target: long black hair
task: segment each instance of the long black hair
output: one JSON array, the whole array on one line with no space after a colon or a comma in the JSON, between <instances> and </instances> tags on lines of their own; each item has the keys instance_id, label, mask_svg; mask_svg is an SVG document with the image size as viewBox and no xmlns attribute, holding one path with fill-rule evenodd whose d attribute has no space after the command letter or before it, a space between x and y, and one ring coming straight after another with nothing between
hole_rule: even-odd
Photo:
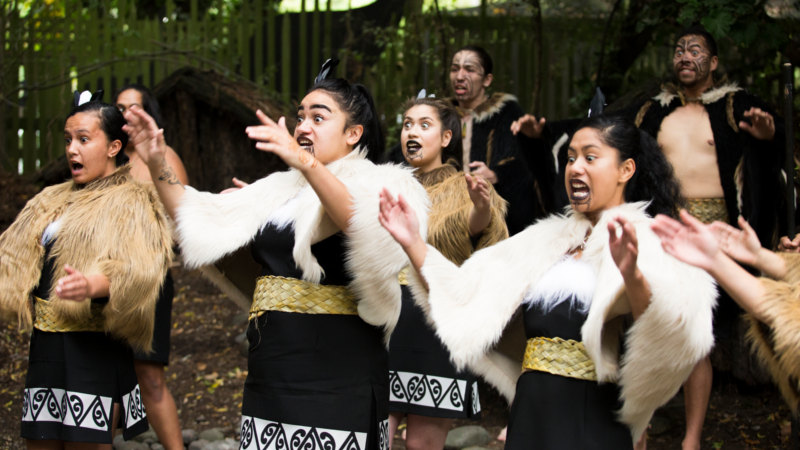
<instances>
[{"instance_id":1,"label":"long black hair","mask_svg":"<svg viewBox=\"0 0 800 450\"><path fill-rule=\"evenodd\" d=\"M307 95L316 90L322 90L331 95L337 103L340 109L347 114L346 127L360 125L364 128L361 137L356 146L366 147L368 158L374 162L378 160L384 152L385 140L382 132L372 96L365 86L358 84L354 84L340 78L328 78L317 81L306 93Z\"/></svg>"},{"instance_id":2,"label":"long black hair","mask_svg":"<svg viewBox=\"0 0 800 450\"><path fill-rule=\"evenodd\" d=\"M116 155L115 160L116 166L118 167L128 162L128 158L124 151L129 139L128 134L121 129L127 123L122 114L115 106L98 101L89 101L73 108L65 118L65 122L71 117L79 113L95 113L100 120L100 127L110 142L118 139L122 144L120 150Z\"/></svg>"},{"instance_id":3,"label":"long black hair","mask_svg":"<svg viewBox=\"0 0 800 450\"><path fill-rule=\"evenodd\" d=\"M624 188L625 202L650 201L647 211L651 216L663 214L675 217L679 208L684 204L679 182L675 177L672 166L659 148L654 138L638 128L630 121L620 116L608 115L601 115L588 118L582 121L577 129L588 128L595 129L605 144L618 150L620 163L630 158L635 162L635 172Z\"/></svg>"},{"instance_id":4,"label":"long black hair","mask_svg":"<svg viewBox=\"0 0 800 450\"><path fill-rule=\"evenodd\" d=\"M461 170L461 161L463 150L461 121L457 111L451 104L443 100L430 97L425 97L421 98L413 98L406 101L401 109L405 113L414 106L425 105L432 107L437 113L441 126L442 133L447 130L451 130L452 134L450 141L446 147L442 149L441 158L442 162L452 165Z\"/></svg>"}]
</instances>

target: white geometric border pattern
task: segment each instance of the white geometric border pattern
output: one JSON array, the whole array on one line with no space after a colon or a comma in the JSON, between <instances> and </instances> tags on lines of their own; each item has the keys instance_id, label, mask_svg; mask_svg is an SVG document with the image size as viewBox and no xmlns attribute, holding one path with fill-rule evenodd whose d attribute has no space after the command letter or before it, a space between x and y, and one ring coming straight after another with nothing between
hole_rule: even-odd
<instances>
[{"instance_id":1,"label":"white geometric border pattern","mask_svg":"<svg viewBox=\"0 0 800 450\"><path fill-rule=\"evenodd\" d=\"M66 426L105 431L110 430L113 407L112 398L98 395L67 391L62 389L40 388L25 388L23 395L23 422L59 422Z\"/></svg>"},{"instance_id":2,"label":"white geometric border pattern","mask_svg":"<svg viewBox=\"0 0 800 450\"><path fill-rule=\"evenodd\" d=\"M292 450L296 449L311 450L362 450L366 448L367 433L314 427L281 423L249 416L242 416L240 450ZM378 439L382 450L388 450L388 421L384 420L379 425L380 435Z\"/></svg>"},{"instance_id":3,"label":"white geometric border pattern","mask_svg":"<svg viewBox=\"0 0 800 450\"><path fill-rule=\"evenodd\" d=\"M395 402L458 411L463 411L468 386L466 380L441 377L423 374L399 371L390 371L390 401ZM480 412L480 405L477 394L477 382L473 382L469 387L473 392L472 403L469 407L474 415Z\"/></svg>"}]
</instances>

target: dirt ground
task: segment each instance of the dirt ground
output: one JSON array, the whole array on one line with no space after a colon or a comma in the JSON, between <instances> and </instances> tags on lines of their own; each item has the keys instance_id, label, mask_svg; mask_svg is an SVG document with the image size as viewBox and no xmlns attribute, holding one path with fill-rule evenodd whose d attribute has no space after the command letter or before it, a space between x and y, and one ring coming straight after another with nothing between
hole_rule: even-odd
<instances>
[{"instance_id":1,"label":"dirt ground","mask_svg":"<svg viewBox=\"0 0 800 450\"><path fill-rule=\"evenodd\" d=\"M228 437L237 437L243 385L247 370L246 361L234 339L245 329L234 317L242 312L197 272L175 267L174 272L176 283L176 296L173 309L173 321L171 362L167 369L169 387L176 400L183 428L202 430L215 427L221 428ZM713 392L704 430L703 449L790 449L790 413L773 386L745 386L718 376L715 380ZM0 323L0 449L24 448L19 433L21 398L27 364L28 333L16 331L15 323ZM669 449L680 448L684 424L682 400L680 395L657 413L651 429L649 449ZM20 177L0 174L0 230L4 230L22 206L38 189ZM454 426L477 423L487 428L494 437L506 423L507 407L491 388L483 388L481 394L484 413L480 422L459 421ZM503 444L496 440L488 445L494 449L502 448ZM404 449L403 440L396 439L395 448Z\"/></svg>"}]
</instances>

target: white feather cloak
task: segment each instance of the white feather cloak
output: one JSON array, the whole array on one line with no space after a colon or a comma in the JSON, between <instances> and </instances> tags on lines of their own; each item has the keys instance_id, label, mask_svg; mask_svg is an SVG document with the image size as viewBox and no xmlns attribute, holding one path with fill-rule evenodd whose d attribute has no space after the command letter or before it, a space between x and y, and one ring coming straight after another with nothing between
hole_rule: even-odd
<instances>
[{"instance_id":1,"label":"white feather cloak","mask_svg":"<svg viewBox=\"0 0 800 450\"><path fill-rule=\"evenodd\" d=\"M582 339L595 365L599 382L617 382L620 386L623 405L619 412L619 420L629 426L635 443L645 429L655 409L674 396L697 362L709 353L713 345L712 310L715 304L716 291L713 279L703 271L680 262L663 252L659 240L649 228L651 220L644 212L645 203L623 204L604 213L586 243L582 258L595 268L598 281L586 321L582 328ZM430 292L422 288L416 275L412 276L412 288L417 302L435 325L437 333L451 353L452 360L459 368L468 367L483 376L511 401L520 369L490 349L500 337L506 324L520 305L525 294L551 266L571 249L580 246L591 224L581 213L569 212L565 216L555 215L536 223L518 234L491 247L478 251L459 268L430 246L422 270ZM625 329L625 322L630 320L630 309L621 275L609 252L607 222L617 216L624 216L635 226L639 245L638 266L650 284L652 296L650 305L633 325ZM619 355L622 333L626 333L626 353Z\"/></svg>"},{"instance_id":2,"label":"white feather cloak","mask_svg":"<svg viewBox=\"0 0 800 450\"><path fill-rule=\"evenodd\" d=\"M185 264L192 267L209 264L250 243L261 228L268 223L293 227L295 241L293 251L294 260L303 273L302 280L318 283L325 274L311 251L311 245L324 239L339 231L327 215L317 195L300 172L293 169L271 174L233 193L219 194L200 192L188 187L177 210L177 234ZM351 286L358 299L358 313L361 318L372 325L384 327L387 341L399 317L401 292L397 279L398 272L408 264L408 259L401 247L379 223L379 191L385 187L394 195L402 194L419 217L421 231L427 230L428 197L425 190L413 176L410 169L391 164L377 165L364 158L366 153L356 149L346 156L326 166L345 185L353 199L353 211L346 239L347 252L342 259L353 279Z\"/></svg>"}]
</instances>

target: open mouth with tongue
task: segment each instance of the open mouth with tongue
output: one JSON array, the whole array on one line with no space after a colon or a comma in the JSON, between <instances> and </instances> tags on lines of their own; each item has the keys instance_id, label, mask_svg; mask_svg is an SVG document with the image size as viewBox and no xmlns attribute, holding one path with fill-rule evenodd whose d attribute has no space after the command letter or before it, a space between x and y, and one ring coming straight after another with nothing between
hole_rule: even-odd
<instances>
[{"instance_id":1,"label":"open mouth with tongue","mask_svg":"<svg viewBox=\"0 0 800 450\"><path fill-rule=\"evenodd\" d=\"M408 140L405 145L406 155L409 160L418 159L422 158L422 145L415 140Z\"/></svg>"},{"instance_id":2,"label":"open mouth with tongue","mask_svg":"<svg viewBox=\"0 0 800 450\"><path fill-rule=\"evenodd\" d=\"M297 138L297 142L300 146L302 149L306 151L312 155L314 155L314 146L312 141L306 137L301 136Z\"/></svg>"},{"instance_id":3,"label":"open mouth with tongue","mask_svg":"<svg viewBox=\"0 0 800 450\"><path fill-rule=\"evenodd\" d=\"M576 179L571 179L569 185L569 194L570 202L575 204L579 204L588 203L591 195L591 191L588 185L584 182L580 180Z\"/></svg>"},{"instance_id":4,"label":"open mouth with tongue","mask_svg":"<svg viewBox=\"0 0 800 450\"><path fill-rule=\"evenodd\" d=\"M82 163L75 161L69 161L69 163L70 171L73 177L81 173L84 167Z\"/></svg>"},{"instance_id":5,"label":"open mouth with tongue","mask_svg":"<svg viewBox=\"0 0 800 450\"><path fill-rule=\"evenodd\" d=\"M466 83L456 83L453 88L455 95L460 96L464 95L467 93L468 89Z\"/></svg>"}]
</instances>

